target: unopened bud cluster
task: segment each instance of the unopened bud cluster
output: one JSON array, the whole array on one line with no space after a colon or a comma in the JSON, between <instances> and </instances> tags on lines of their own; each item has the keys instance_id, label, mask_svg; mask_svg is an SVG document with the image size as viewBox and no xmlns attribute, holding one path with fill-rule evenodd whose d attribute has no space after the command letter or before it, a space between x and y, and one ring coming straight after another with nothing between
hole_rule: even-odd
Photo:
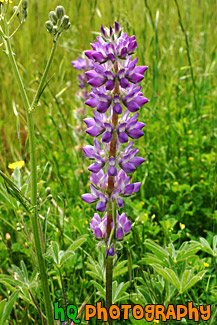
<instances>
[{"instance_id":1,"label":"unopened bud cluster","mask_svg":"<svg viewBox=\"0 0 217 325\"><path fill-rule=\"evenodd\" d=\"M23 0L21 5L21 9L22 21L25 22L28 15L28 0ZM13 7L13 12L17 12L16 11L18 7L16 6ZM18 10L17 13L17 17L20 18L20 10Z\"/></svg>"},{"instance_id":2,"label":"unopened bud cluster","mask_svg":"<svg viewBox=\"0 0 217 325\"><path fill-rule=\"evenodd\" d=\"M57 6L55 10L56 11L50 11L49 14L49 20L45 23L47 30L52 36L56 36L56 35L61 33L64 29L65 30L69 29L70 25L69 17L66 15L65 14L65 10L63 6Z\"/></svg>"}]
</instances>

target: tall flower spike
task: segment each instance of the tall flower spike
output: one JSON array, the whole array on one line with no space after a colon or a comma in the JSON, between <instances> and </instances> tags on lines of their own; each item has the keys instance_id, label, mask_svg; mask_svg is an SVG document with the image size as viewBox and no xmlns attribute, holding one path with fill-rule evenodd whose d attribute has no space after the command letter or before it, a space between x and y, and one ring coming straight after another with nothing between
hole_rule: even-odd
<instances>
[{"instance_id":1,"label":"tall flower spike","mask_svg":"<svg viewBox=\"0 0 217 325\"><path fill-rule=\"evenodd\" d=\"M143 128L145 124L138 121L139 111L144 104L148 102L148 98L144 97L139 84L143 79L148 66L137 66L138 58L131 58L137 47L135 36L130 37L125 33L116 21L114 28L105 28L101 26L101 33L91 45L92 49L85 52L88 59L91 64L90 70L85 73L89 85L92 86L89 97L85 103L92 108L95 108L93 117L83 119L87 126L86 132L93 137L94 146L89 145L83 148L85 156L92 161L91 165L87 168L91 171L90 183L91 193L83 194L82 198L85 202L90 203L97 202L96 210L100 212L106 211L102 219L99 214L95 213L90 223L90 227L97 240L104 240L107 248L105 254L112 257L115 253L115 244L117 240L121 240L130 232L132 225L124 213L119 215L118 210L124 206L123 198L129 197L139 191L141 183L131 183L130 178L127 174L132 172L144 162L144 158L137 156L139 149L133 148L134 142L131 140L128 144L129 138L134 139L138 139L144 135ZM72 64L78 68L82 66L82 62L77 62ZM113 216L112 209L113 202L117 210Z\"/></svg>"}]
</instances>

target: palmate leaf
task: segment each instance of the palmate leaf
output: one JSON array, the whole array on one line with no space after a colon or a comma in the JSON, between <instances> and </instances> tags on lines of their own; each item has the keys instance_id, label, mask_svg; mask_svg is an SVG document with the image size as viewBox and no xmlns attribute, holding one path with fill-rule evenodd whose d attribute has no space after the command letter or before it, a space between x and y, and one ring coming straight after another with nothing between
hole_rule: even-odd
<instances>
[{"instance_id":1,"label":"palmate leaf","mask_svg":"<svg viewBox=\"0 0 217 325\"><path fill-rule=\"evenodd\" d=\"M125 283L123 282L118 285L117 286L117 282L115 280L116 284L114 287L113 294L113 303L115 303L119 301L123 301L128 295L128 293L126 293L126 291L128 288L130 283L129 281ZM113 284L114 286L114 281Z\"/></svg>"},{"instance_id":2,"label":"palmate leaf","mask_svg":"<svg viewBox=\"0 0 217 325\"><path fill-rule=\"evenodd\" d=\"M181 283L181 291L183 292L188 290L197 282L202 279L206 272L205 270L201 271L195 275L193 275L193 270L185 270L185 273L184 271Z\"/></svg>"},{"instance_id":3,"label":"palmate leaf","mask_svg":"<svg viewBox=\"0 0 217 325\"><path fill-rule=\"evenodd\" d=\"M195 255L201 248L201 247L200 243L192 241L188 242L184 242L181 246L178 252L176 259L178 261L182 261L191 256Z\"/></svg>"},{"instance_id":4,"label":"palmate leaf","mask_svg":"<svg viewBox=\"0 0 217 325\"><path fill-rule=\"evenodd\" d=\"M53 262L57 267L61 267L69 258L75 254L76 249L78 249L87 239L86 240L87 235L85 235L74 241L68 248L65 252L61 250L60 249L58 243L54 241L51 244L47 252L46 256L52 258Z\"/></svg>"},{"instance_id":5,"label":"palmate leaf","mask_svg":"<svg viewBox=\"0 0 217 325\"><path fill-rule=\"evenodd\" d=\"M106 297L106 293L105 288L104 288L97 282L93 280L91 281L98 290L97 294L100 295L104 300Z\"/></svg>"},{"instance_id":6,"label":"palmate leaf","mask_svg":"<svg viewBox=\"0 0 217 325\"><path fill-rule=\"evenodd\" d=\"M155 271L159 274L166 280L172 284L178 291L179 292L181 291L181 287L179 279L176 273L172 270L167 268L163 268L159 265L156 265L152 264L151 266L153 267Z\"/></svg>"},{"instance_id":7,"label":"palmate leaf","mask_svg":"<svg viewBox=\"0 0 217 325\"><path fill-rule=\"evenodd\" d=\"M169 257L169 253L163 248L154 242L149 239L146 239L144 243L148 248L150 250L159 258L162 260L164 260L168 258Z\"/></svg>"},{"instance_id":8,"label":"palmate leaf","mask_svg":"<svg viewBox=\"0 0 217 325\"><path fill-rule=\"evenodd\" d=\"M8 301L6 303L6 300L3 300L0 305L0 325L4 325L7 324L7 321L10 314L12 310L14 304L19 295L19 290L18 290L14 292L13 292Z\"/></svg>"},{"instance_id":9,"label":"palmate leaf","mask_svg":"<svg viewBox=\"0 0 217 325\"><path fill-rule=\"evenodd\" d=\"M164 267L165 267L169 266L167 261L163 260L152 254L146 254L144 258L142 258L141 262L147 265L154 264L158 264Z\"/></svg>"}]
</instances>

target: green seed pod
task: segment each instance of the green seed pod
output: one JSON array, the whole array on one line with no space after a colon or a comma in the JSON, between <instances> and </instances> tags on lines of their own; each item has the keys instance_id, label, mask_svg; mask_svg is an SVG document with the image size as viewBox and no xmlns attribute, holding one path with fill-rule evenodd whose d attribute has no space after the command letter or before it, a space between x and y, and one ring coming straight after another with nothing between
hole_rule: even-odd
<instances>
[{"instance_id":1,"label":"green seed pod","mask_svg":"<svg viewBox=\"0 0 217 325\"><path fill-rule=\"evenodd\" d=\"M56 14L58 19L60 19L64 16L65 12L65 10L63 6L57 6L55 10Z\"/></svg>"},{"instance_id":2,"label":"green seed pod","mask_svg":"<svg viewBox=\"0 0 217 325\"><path fill-rule=\"evenodd\" d=\"M49 33L52 33L53 27L53 25L51 21L50 20L45 23L46 28Z\"/></svg>"},{"instance_id":3,"label":"green seed pod","mask_svg":"<svg viewBox=\"0 0 217 325\"><path fill-rule=\"evenodd\" d=\"M49 14L49 18L54 25L58 24L57 23L57 16L55 12L54 11L50 11Z\"/></svg>"},{"instance_id":4,"label":"green seed pod","mask_svg":"<svg viewBox=\"0 0 217 325\"><path fill-rule=\"evenodd\" d=\"M56 35L58 31L58 27L57 26L53 26L52 35L55 36Z\"/></svg>"},{"instance_id":5,"label":"green seed pod","mask_svg":"<svg viewBox=\"0 0 217 325\"><path fill-rule=\"evenodd\" d=\"M60 27L62 27L64 29L68 26L69 22L69 17L65 15L64 15L61 20Z\"/></svg>"},{"instance_id":6,"label":"green seed pod","mask_svg":"<svg viewBox=\"0 0 217 325\"><path fill-rule=\"evenodd\" d=\"M22 7L25 11L28 7L28 0L23 0L22 5Z\"/></svg>"}]
</instances>

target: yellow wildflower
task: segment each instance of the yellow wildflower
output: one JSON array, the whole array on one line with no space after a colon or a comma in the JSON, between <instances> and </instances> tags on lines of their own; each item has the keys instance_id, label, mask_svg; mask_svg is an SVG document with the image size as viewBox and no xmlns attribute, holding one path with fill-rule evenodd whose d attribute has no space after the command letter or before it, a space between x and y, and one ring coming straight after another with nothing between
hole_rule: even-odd
<instances>
[{"instance_id":1,"label":"yellow wildflower","mask_svg":"<svg viewBox=\"0 0 217 325\"><path fill-rule=\"evenodd\" d=\"M10 2L8 3L13 3L13 1L11 0L0 0L0 3L5 2L5 3Z\"/></svg>"},{"instance_id":2,"label":"yellow wildflower","mask_svg":"<svg viewBox=\"0 0 217 325\"><path fill-rule=\"evenodd\" d=\"M195 159L193 157L189 157L188 160L193 161Z\"/></svg>"},{"instance_id":3,"label":"yellow wildflower","mask_svg":"<svg viewBox=\"0 0 217 325\"><path fill-rule=\"evenodd\" d=\"M9 170L10 169L13 169L14 170L17 166L20 170L25 164L25 162L23 161L19 161L12 163L8 165Z\"/></svg>"},{"instance_id":4,"label":"yellow wildflower","mask_svg":"<svg viewBox=\"0 0 217 325\"><path fill-rule=\"evenodd\" d=\"M189 129L188 134L192 134L192 130L190 130Z\"/></svg>"},{"instance_id":5,"label":"yellow wildflower","mask_svg":"<svg viewBox=\"0 0 217 325\"><path fill-rule=\"evenodd\" d=\"M159 322L159 320L154 319L153 322L154 323L158 324Z\"/></svg>"},{"instance_id":6,"label":"yellow wildflower","mask_svg":"<svg viewBox=\"0 0 217 325\"><path fill-rule=\"evenodd\" d=\"M185 224L182 224L181 222L179 223L181 230L184 230L185 228Z\"/></svg>"},{"instance_id":7,"label":"yellow wildflower","mask_svg":"<svg viewBox=\"0 0 217 325\"><path fill-rule=\"evenodd\" d=\"M178 185L178 182L173 182L173 185Z\"/></svg>"},{"instance_id":8,"label":"yellow wildflower","mask_svg":"<svg viewBox=\"0 0 217 325\"><path fill-rule=\"evenodd\" d=\"M199 181L202 183L204 183L204 180L202 179Z\"/></svg>"},{"instance_id":9,"label":"yellow wildflower","mask_svg":"<svg viewBox=\"0 0 217 325\"><path fill-rule=\"evenodd\" d=\"M204 261L204 266L205 268L209 267L209 264L205 262Z\"/></svg>"}]
</instances>

